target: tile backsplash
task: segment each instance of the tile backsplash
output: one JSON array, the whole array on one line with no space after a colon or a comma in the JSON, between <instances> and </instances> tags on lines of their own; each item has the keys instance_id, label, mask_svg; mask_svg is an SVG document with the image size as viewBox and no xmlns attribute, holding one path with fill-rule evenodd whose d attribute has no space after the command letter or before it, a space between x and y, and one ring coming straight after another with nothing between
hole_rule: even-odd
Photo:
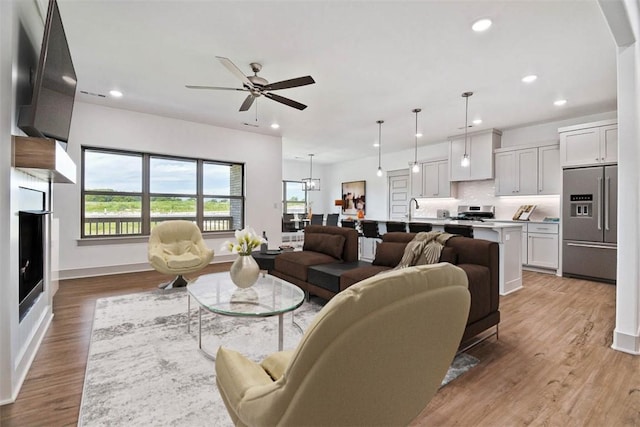
<instances>
[{"instance_id":1,"label":"tile backsplash","mask_svg":"<svg viewBox=\"0 0 640 427\"><path fill-rule=\"evenodd\" d=\"M458 197L445 199L418 199L420 208L413 213L415 217L435 218L437 209L448 209L452 216L457 214L457 206L462 205L494 205L496 218L505 220L511 219L521 205L537 205L529 220L538 221L548 217L560 217L560 196L495 196L495 180L484 180L482 181L458 182Z\"/></svg>"}]
</instances>

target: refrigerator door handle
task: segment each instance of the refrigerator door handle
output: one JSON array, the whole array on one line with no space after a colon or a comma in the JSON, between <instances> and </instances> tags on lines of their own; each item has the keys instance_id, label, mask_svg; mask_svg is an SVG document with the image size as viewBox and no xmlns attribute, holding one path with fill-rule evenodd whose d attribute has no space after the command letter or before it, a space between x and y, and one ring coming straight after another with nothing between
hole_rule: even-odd
<instances>
[{"instance_id":1,"label":"refrigerator door handle","mask_svg":"<svg viewBox=\"0 0 640 427\"><path fill-rule=\"evenodd\" d=\"M602 205L601 200L602 202L602 178L598 176L597 180L598 184L597 203L597 228L598 230L602 230L602 220L601 215Z\"/></svg>"},{"instance_id":2,"label":"refrigerator door handle","mask_svg":"<svg viewBox=\"0 0 640 427\"><path fill-rule=\"evenodd\" d=\"M618 248L615 246L606 246L594 244L590 244L572 243L567 243L566 242L567 246L578 247L589 248L606 249L615 250Z\"/></svg>"},{"instance_id":3,"label":"refrigerator door handle","mask_svg":"<svg viewBox=\"0 0 640 427\"><path fill-rule=\"evenodd\" d=\"M610 226L609 222L610 212L609 213L610 207L610 202L609 198L610 190L610 183L611 179L610 176L606 176L605 193L605 199L604 197L605 205L605 209L604 213L605 217L605 230L608 231L610 230Z\"/></svg>"}]
</instances>

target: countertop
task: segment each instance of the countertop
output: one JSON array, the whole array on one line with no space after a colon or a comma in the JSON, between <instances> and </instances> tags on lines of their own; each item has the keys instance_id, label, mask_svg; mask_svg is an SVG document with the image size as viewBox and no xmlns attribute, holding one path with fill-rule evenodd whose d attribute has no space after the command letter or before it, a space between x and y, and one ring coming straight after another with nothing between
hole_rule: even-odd
<instances>
[{"instance_id":1,"label":"countertop","mask_svg":"<svg viewBox=\"0 0 640 427\"><path fill-rule=\"evenodd\" d=\"M412 218L411 222L420 223L422 222L440 226L448 224L455 225L469 225L475 228L484 228L488 229L505 228L512 228L521 227L527 221L503 221L499 220L485 221L451 220L452 219L424 218L419 217L415 218ZM368 220L383 222L391 221L396 222L403 222L408 223L408 220L394 219L385 219L383 220L371 218L365 218Z\"/></svg>"}]
</instances>

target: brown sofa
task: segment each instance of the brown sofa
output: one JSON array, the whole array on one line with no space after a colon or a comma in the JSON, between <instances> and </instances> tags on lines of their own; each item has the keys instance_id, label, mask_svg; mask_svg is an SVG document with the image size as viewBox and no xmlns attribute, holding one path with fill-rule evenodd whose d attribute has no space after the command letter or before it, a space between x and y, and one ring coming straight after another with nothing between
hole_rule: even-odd
<instances>
[{"instance_id":1,"label":"brown sofa","mask_svg":"<svg viewBox=\"0 0 640 427\"><path fill-rule=\"evenodd\" d=\"M355 230L338 227L308 226L305 230L305 245L302 252L285 253L276 257L272 274L297 285L309 294L330 299L339 292L360 281L386 270L390 270L400 262L406 246L417 233L395 232L386 233L382 237L382 241L377 247L375 260L371 263L357 260L357 243L358 236ZM449 262L463 269L468 277L471 296L471 305L468 321L463 338L463 342L500 323L499 302L499 248L497 243L479 239L456 236L448 239L440 257L440 262ZM345 239L340 256L336 256L338 251L332 245L339 245L340 239L328 236L343 235ZM324 238L330 240L324 249L318 246L318 242Z\"/></svg>"},{"instance_id":2,"label":"brown sofa","mask_svg":"<svg viewBox=\"0 0 640 427\"><path fill-rule=\"evenodd\" d=\"M302 251L286 252L277 256L274 261L274 270L270 271L271 274L296 285L309 294L315 294L309 287L308 277L309 267L319 265L341 263L350 263L358 261L358 234L355 229L332 226L308 225L304 230L305 237ZM321 297L329 299L336 293L330 294L324 293Z\"/></svg>"}]
</instances>

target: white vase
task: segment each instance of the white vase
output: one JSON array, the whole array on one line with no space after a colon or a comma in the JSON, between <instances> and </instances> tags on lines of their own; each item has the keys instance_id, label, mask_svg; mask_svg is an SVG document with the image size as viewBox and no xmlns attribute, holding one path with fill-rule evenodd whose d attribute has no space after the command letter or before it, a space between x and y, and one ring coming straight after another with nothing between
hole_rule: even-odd
<instances>
[{"instance_id":1,"label":"white vase","mask_svg":"<svg viewBox=\"0 0 640 427\"><path fill-rule=\"evenodd\" d=\"M260 269L254 258L250 255L240 255L233 263L230 270L230 275L231 279L236 286L240 288L247 288L253 285L258 279Z\"/></svg>"}]
</instances>

